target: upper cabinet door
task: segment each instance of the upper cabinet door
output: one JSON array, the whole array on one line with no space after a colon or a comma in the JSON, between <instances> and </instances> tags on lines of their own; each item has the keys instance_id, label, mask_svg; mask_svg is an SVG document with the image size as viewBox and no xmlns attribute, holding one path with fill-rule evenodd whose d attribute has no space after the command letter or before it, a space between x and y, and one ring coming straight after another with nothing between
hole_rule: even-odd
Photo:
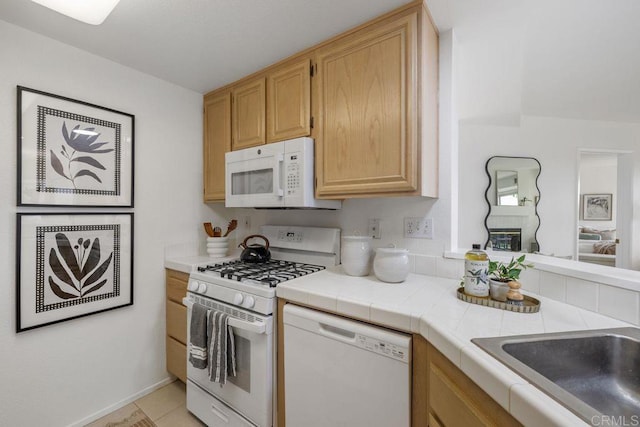
<instances>
[{"instance_id":1,"label":"upper cabinet door","mask_svg":"<svg viewBox=\"0 0 640 427\"><path fill-rule=\"evenodd\" d=\"M314 113L317 117L316 135L316 166L317 182L316 195L328 198L336 198L409 193L419 189L418 158L418 48L417 37L418 11L374 24L317 50L317 74L314 78Z\"/></svg>"},{"instance_id":2,"label":"upper cabinet door","mask_svg":"<svg viewBox=\"0 0 640 427\"><path fill-rule=\"evenodd\" d=\"M244 84L233 89L233 115L232 119L233 135L233 143L232 148L235 150L265 144L266 140L265 111L266 102L265 93L265 78L262 77Z\"/></svg>"},{"instance_id":3,"label":"upper cabinet door","mask_svg":"<svg viewBox=\"0 0 640 427\"><path fill-rule=\"evenodd\" d=\"M310 135L310 122L311 108L310 103L311 95L310 60L306 59L289 65L284 66L270 73L267 79L267 142L273 142Z\"/></svg>"},{"instance_id":4,"label":"upper cabinet door","mask_svg":"<svg viewBox=\"0 0 640 427\"><path fill-rule=\"evenodd\" d=\"M231 150L231 93L226 91L216 94L206 95L204 99L204 148L203 152L204 160L203 170L204 182L204 202L225 201L225 153Z\"/></svg>"}]
</instances>

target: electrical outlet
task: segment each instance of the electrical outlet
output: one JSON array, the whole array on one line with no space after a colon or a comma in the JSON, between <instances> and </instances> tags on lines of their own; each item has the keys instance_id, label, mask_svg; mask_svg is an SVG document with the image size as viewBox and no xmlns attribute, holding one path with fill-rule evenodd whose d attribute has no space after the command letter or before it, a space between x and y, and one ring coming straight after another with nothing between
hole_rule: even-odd
<instances>
[{"instance_id":1,"label":"electrical outlet","mask_svg":"<svg viewBox=\"0 0 640 427\"><path fill-rule=\"evenodd\" d=\"M376 239L381 239L380 219L374 218L369 220L368 235L373 238Z\"/></svg>"},{"instance_id":2,"label":"electrical outlet","mask_svg":"<svg viewBox=\"0 0 640 427\"><path fill-rule=\"evenodd\" d=\"M418 238L433 239L433 218L424 218L408 217L404 219L404 238Z\"/></svg>"}]
</instances>

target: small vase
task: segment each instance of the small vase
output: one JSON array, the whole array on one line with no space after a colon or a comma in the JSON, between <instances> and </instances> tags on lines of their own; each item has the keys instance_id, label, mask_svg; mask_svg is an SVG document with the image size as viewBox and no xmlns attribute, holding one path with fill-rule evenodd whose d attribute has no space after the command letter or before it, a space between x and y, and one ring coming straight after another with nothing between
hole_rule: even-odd
<instances>
[{"instance_id":1,"label":"small vase","mask_svg":"<svg viewBox=\"0 0 640 427\"><path fill-rule=\"evenodd\" d=\"M491 278L490 281L490 295L491 299L503 302L505 302L507 298L507 293L510 289L507 284L508 282L501 281Z\"/></svg>"}]
</instances>

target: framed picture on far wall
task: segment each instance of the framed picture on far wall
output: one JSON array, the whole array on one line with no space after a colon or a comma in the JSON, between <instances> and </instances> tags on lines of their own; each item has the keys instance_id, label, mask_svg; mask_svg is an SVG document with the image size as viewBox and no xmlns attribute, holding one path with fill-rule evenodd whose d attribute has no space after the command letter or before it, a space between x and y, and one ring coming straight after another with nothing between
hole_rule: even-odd
<instances>
[{"instance_id":1,"label":"framed picture on far wall","mask_svg":"<svg viewBox=\"0 0 640 427\"><path fill-rule=\"evenodd\" d=\"M69 214L47 213L17 213L17 220L17 321L16 332L20 332L133 304L133 213L75 213Z\"/></svg>"},{"instance_id":2,"label":"framed picture on far wall","mask_svg":"<svg viewBox=\"0 0 640 427\"><path fill-rule=\"evenodd\" d=\"M604 220L602 221L612 220L612 194L583 194L582 207L583 220Z\"/></svg>"},{"instance_id":3,"label":"framed picture on far wall","mask_svg":"<svg viewBox=\"0 0 640 427\"><path fill-rule=\"evenodd\" d=\"M90 207L133 207L134 123L133 115L53 94L18 86L17 90L18 168L17 206L67 206Z\"/></svg>"}]
</instances>

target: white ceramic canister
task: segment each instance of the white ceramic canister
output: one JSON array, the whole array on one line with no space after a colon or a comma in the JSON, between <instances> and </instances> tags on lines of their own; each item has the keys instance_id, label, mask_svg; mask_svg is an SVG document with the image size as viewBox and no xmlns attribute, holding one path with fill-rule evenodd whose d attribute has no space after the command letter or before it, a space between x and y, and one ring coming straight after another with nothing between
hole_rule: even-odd
<instances>
[{"instance_id":1,"label":"white ceramic canister","mask_svg":"<svg viewBox=\"0 0 640 427\"><path fill-rule=\"evenodd\" d=\"M229 241L228 243L228 237L207 237L207 252L211 258L219 258L226 257L228 250Z\"/></svg>"},{"instance_id":2,"label":"white ceramic canister","mask_svg":"<svg viewBox=\"0 0 640 427\"><path fill-rule=\"evenodd\" d=\"M403 249L390 247L376 249L376 253L373 265L374 273L379 280L386 282L395 283L404 281L408 275L410 269L409 262L408 249Z\"/></svg>"},{"instance_id":3,"label":"white ceramic canister","mask_svg":"<svg viewBox=\"0 0 640 427\"><path fill-rule=\"evenodd\" d=\"M371 237L367 236L342 236L341 255L341 263L346 274L353 276L364 276L368 275L371 269L372 250L371 245Z\"/></svg>"}]
</instances>

